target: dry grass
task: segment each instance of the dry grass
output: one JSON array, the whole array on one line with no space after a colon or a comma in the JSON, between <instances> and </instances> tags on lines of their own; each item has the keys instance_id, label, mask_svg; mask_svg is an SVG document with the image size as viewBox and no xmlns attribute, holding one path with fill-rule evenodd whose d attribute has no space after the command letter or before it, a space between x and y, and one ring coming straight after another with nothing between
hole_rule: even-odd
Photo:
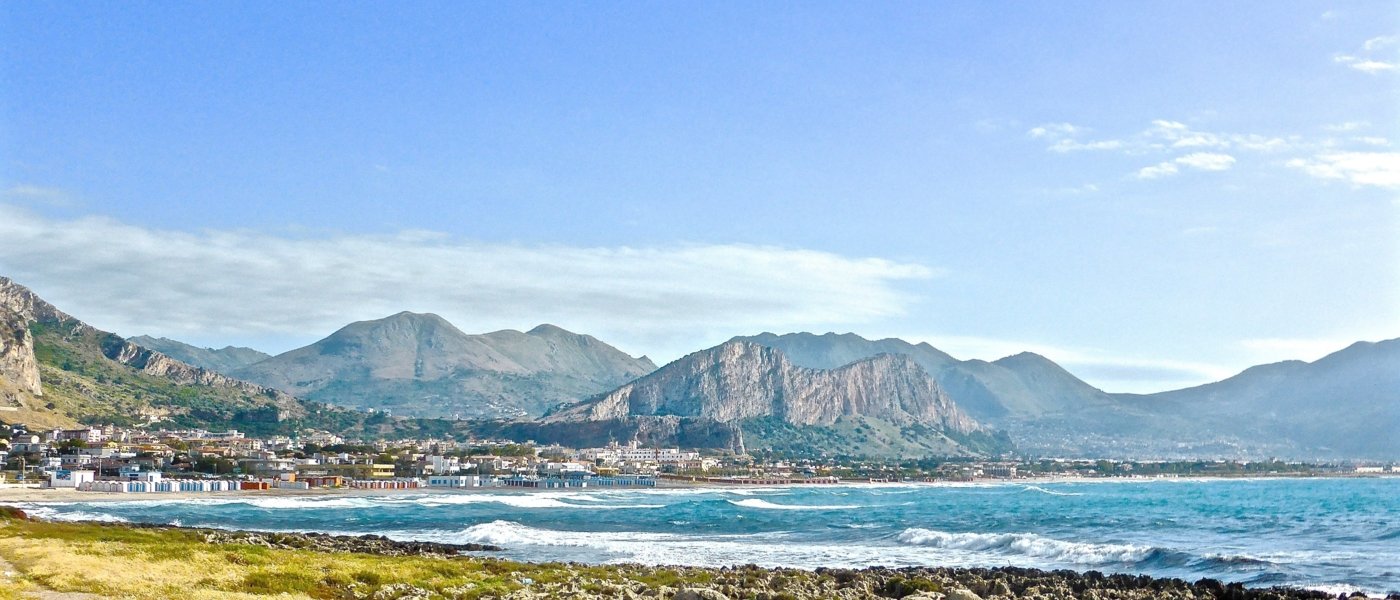
<instances>
[{"instance_id":1,"label":"dry grass","mask_svg":"<svg viewBox=\"0 0 1400 600\"><path fill-rule=\"evenodd\" d=\"M275 595L284 598L348 598L368 594L393 583L408 583L445 598L474 598L506 592L521 587L515 580L521 570L537 570L539 565L519 565L508 561L419 557L392 557L270 549L256 546L205 544L197 534L178 530L131 529L87 524L29 522L0 520L0 556L12 563L29 582L60 592L87 592L111 597L141 599L239 599Z\"/></svg>"}]
</instances>

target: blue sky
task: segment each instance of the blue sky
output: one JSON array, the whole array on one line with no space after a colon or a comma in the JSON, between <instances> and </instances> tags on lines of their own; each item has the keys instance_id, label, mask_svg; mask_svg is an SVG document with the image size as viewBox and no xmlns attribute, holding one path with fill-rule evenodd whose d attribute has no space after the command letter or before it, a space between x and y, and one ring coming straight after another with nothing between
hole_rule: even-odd
<instances>
[{"instance_id":1,"label":"blue sky","mask_svg":"<svg viewBox=\"0 0 1400 600\"><path fill-rule=\"evenodd\" d=\"M927 341L965 359L1036 350L1110 391L1149 391L1211 381L1258 362L1319 356L1354 341L1400 337L1400 9L1392 2L1218 4L1214 2L539 4L302 4L290 9L271 2L220 5L4 3L0 13L0 271L80 317L123 334L151 333L205 345L239 344L277 353L315 340L347 322L407 310L439 312L468 332L556 323L664 362L741 333L832 330Z\"/></svg>"}]
</instances>

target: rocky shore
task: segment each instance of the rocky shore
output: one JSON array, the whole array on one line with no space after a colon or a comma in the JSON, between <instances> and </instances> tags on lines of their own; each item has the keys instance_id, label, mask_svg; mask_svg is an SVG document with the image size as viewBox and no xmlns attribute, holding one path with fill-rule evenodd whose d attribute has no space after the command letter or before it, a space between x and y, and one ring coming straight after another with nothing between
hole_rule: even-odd
<instances>
[{"instance_id":1,"label":"rocky shore","mask_svg":"<svg viewBox=\"0 0 1400 600\"><path fill-rule=\"evenodd\" d=\"M809 600L828 599L855 600L901 598L907 600L1139 600L1324 600L1367 597L1359 593L1350 596L1293 588L1247 588L1240 584L1204 579L1195 582L1128 575L1109 575L1097 572L1054 571L1009 567L987 569L939 568L915 568L819 569L812 571L744 566L713 569L695 568L662 568L627 565L615 566L624 580L611 582L591 575L598 568L581 565L560 565L567 574L554 583L532 583L503 597L507 600L542 600L548 598L662 600ZM675 578L675 585L654 585L658 571ZM1400 593L1392 593L1384 598L1400 600Z\"/></svg>"},{"instance_id":2,"label":"rocky shore","mask_svg":"<svg viewBox=\"0 0 1400 600\"><path fill-rule=\"evenodd\" d=\"M1254 588L1208 579L1195 581L1063 570L1049 571L1026 568L960 568L772 569L752 565L718 568L516 562L471 553L503 550L491 545L396 541L379 536L341 536L325 534L233 531L154 525L45 522L31 520L19 509L0 506L0 559L7 558L32 575L30 584L66 592L123 591L112 597L169 598L150 584L153 577L168 579L165 590L203 589L210 598L239 597L248 592L299 597L365 600L539 600L561 598L576 600L876 600L880 599L943 600L1326 600L1365 597L1361 594L1340 595L1294 588ZM108 568L97 581L93 570L75 569L69 579L58 566L79 557L96 557ZM181 563L203 567L167 571L160 557L178 557ZM1383 598L1400 600L1400 592Z\"/></svg>"}]
</instances>

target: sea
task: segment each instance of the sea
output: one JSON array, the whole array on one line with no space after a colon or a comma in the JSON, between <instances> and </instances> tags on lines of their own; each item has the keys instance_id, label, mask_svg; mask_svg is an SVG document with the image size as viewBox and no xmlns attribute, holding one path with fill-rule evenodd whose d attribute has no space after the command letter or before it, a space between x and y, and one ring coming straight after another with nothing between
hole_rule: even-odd
<instances>
[{"instance_id":1,"label":"sea","mask_svg":"<svg viewBox=\"0 0 1400 600\"><path fill-rule=\"evenodd\" d=\"M1400 591L1400 478L1211 479L1118 479L1054 482L841 484L816 486L575 489L560 491L411 491L380 495L221 497L187 500L149 498L127 501L33 503L20 505L36 516L49 519L119 521L237 529L385 535L393 539L488 543L505 547L504 557L522 560L715 566L743 564L777 567L1015 566L1241 582L1252 587L1287 585L1343 593L1361 591L1373 596Z\"/></svg>"}]
</instances>

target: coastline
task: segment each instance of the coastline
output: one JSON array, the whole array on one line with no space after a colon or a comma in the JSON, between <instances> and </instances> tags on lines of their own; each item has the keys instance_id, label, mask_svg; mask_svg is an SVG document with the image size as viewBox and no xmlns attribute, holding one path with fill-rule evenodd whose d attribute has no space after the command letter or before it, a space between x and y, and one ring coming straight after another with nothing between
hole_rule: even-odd
<instances>
[{"instance_id":1,"label":"coastline","mask_svg":"<svg viewBox=\"0 0 1400 600\"><path fill-rule=\"evenodd\" d=\"M165 492L123 493L80 491L70 488L46 488L3 485L0 489L0 503L71 503L122 502L126 501L306 497L376 497L415 494L545 494L566 492L570 493L625 490L638 488L518 488L498 487L452 488L424 487L405 489L330 488L243 490L212 492ZM654 489L749 489L866 486L992 487L1010 485L1140 483L1193 483L1220 481L1315 479L1400 479L1398 474L1287 474L1264 476L1119 477L1033 477L1009 479L988 479L968 481L905 481L871 482L860 480L841 481L837 483L727 483L712 481L688 481L673 479L659 479Z\"/></svg>"},{"instance_id":2,"label":"coastline","mask_svg":"<svg viewBox=\"0 0 1400 600\"><path fill-rule=\"evenodd\" d=\"M7 567L0 577L0 598L54 597L58 594L100 594L96 598L246 598L248 592L294 598L453 599L539 600L564 597L585 600L611 598L673 600L728 600L746 597L767 600L865 599L902 598L913 600L1065 600L1081 598L1135 600L1162 598L1180 600L1322 600L1338 597L1332 592L1281 587L1255 588L1208 579L1190 582L1179 579L1014 567L979 568L925 567L803 570L752 566L708 567L647 566L632 564L527 563L462 553L491 549L398 543L371 536L353 538L306 534L276 534L155 526L35 521L14 510L0 510L0 563ZM1400 600L1399 593L1384 598Z\"/></svg>"}]
</instances>

